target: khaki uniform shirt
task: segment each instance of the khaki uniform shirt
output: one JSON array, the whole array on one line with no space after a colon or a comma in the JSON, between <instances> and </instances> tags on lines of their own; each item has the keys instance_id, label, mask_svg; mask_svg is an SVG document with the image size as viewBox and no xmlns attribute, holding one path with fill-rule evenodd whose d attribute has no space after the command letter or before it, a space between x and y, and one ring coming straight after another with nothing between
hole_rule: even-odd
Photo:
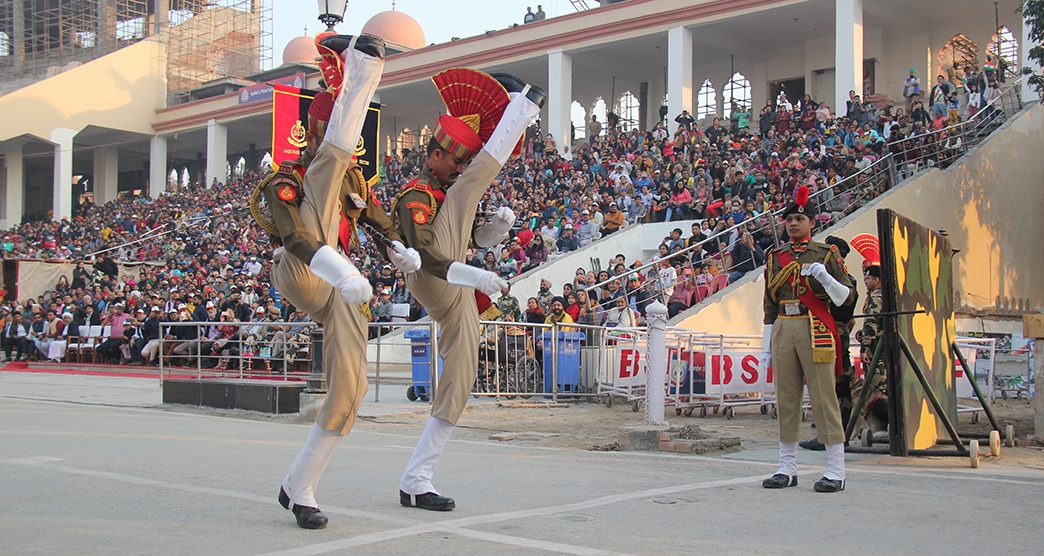
<instances>
[{"instance_id":1,"label":"khaki uniform shirt","mask_svg":"<svg viewBox=\"0 0 1044 556\"><path fill-rule=\"evenodd\" d=\"M764 297L764 324L773 324L779 314L781 302L799 300L798 294L791 286L791 279L795 273L800 274L801 265L818 262L823 263L831 276L850 289L846 303L851 301L856 294L855 288L848 276L844 261L836 247L828 244L810 241L805 245L792 242L782 246L777 250L770 251L767 256L765 281L766 285ZM822 300L829 306L831 302L822 285L815 278L799 277L798 287L804 284L811 288L812 293ZM778 257L781 251L791 252L795 263L783 268Z\"/></svg>"},{"instance_id":2,"label":"khaki uniform shirt","mask_svg":"<svg viewBox=\"0 0 1044 556\"><path fill-rule=\"evenodd\" d=\"M287 172L294 163L307 167L313 157L305 153L294 162L285 162L280 171L286 173L297 186L294 199L285 199L280 191L284 182L274 179L265 190L264 194L274 222L279 230L280 236L277 241L283 244L290 253L303 262L309 263L316 252L323 244L315 232L307 229L301 219L298 211L304 190L298 177ZM391 240L401 240L391 218L378 203L369 186L363 181L350 178L348 173L341 177L340 187L341 213L347 218L351 228L353 244L357 239L357 223L362 222L368 224ZM346 251L349 246L341 245Z\"/></svg>"}]
</instances>

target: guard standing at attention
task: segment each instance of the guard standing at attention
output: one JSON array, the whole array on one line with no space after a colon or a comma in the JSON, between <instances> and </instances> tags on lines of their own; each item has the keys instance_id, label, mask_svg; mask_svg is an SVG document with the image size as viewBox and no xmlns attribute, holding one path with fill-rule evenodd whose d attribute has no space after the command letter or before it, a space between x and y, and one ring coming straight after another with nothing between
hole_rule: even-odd
<instances>
[{"instance_id":1,"label":"guard standing at attention","mask_svg":"<svg viewBox=\"0 0 1044 556\"><path fill-rule=\"evenodd\" d=\"M797 485L796 451L798 446L804 384L808 385L819 440L826 446L827 464L824 474L814 485L816 492L837 492L845 488L844 435L835 388L835 378L844 372L838 352L841 345L838 328L830 310L830 305L840 307L851 301L856 289L849 279L845 264L836 247L811 240L811 233L816 214L806 186L800 186L795 193L795 200L783 211L790 242L767 254L764 303L763 367L772 364L777 398L779 430L779 467L776 473L762 483L765 488L785 488Z\"/></svg>"}]
</instances>

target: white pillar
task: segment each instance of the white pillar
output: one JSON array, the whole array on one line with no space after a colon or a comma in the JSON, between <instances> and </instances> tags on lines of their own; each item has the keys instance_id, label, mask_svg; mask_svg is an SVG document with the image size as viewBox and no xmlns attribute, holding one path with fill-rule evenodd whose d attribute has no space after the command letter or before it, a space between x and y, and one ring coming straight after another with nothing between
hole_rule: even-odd
<instances>
[{"instance_id":1,"label":"white pillar","mask_svg":"<svg viewBox=\"0 0 1044 556\"><path fill-rule=\"evenodd\" d=\"M687 110L694 118L692 81L693 59L692 31L682 26L671 28L668 32L668 104L669 108L667 116L668 129L672 136L679 126L674 120L683 110Z\"/></svg>"},{"instance_id":2,"label":"white pillar","mask_svg":"<svg viewBox=\"0 0 1044 556\"><path fill-rule=\"evenodd\" d=\"M572 138L570 134L572 91L572 56L560 50L553 50L548 55L549 74L547 95L548 111L547 132L551 133L556 143L559 152L563 152L564 146L572 144Z\"/></svg>"},{"instance_id":3,"label":"white pillar","mask_svg":"<svg viewBox=\"0 0 1044 556\"><path fill-rule=\"evenodd\" d=\"M0 199L0 229L8 229L20 224L23 214L23 197L24 187L22 147L19 143L18 145L10 146L3 151L5 171L3 194Z\"/></svg>"},{"instance_id":4,"label":"white pillar","mask_svg":"<svg viewBox=\"0 0 1044 556\"><path fill-rule=\"evenodd\" d=\"M93 170L93 190L96 204L102 204L116 200L118 189L118 146L107 146L96 149L94 153Z\"/></svg>"},{"instance_id":5,"label":"white pillar","mask_svg":"<svg viewBox=\"0 0 1044 556\"><path fill-rule=\"evenodd\" d=\"M649 81L647 100L647 104L644 108L649 129L654 128L656 123L660 121L659 112L665 95L664 84L661 78L658 76Z\"/></svg>"},{"instance_id":6,"label":"white pillar","mask_svg":"<svg viewBox=\"0 0 1044 556\"><path fill-rule=\"evenodd\" d=\"M648 334L646 358L647 369L646 400L646 408L645 425L659 425L664 423L664 411L666 391L666 371L668 356L668 352L666 344L666 328L668 316L668 308L658 300L646 307L646 317L648 325Z\"/></svg>"},{"instance_id":7,"label":"white pillar","mask_svg":"<svg viewBox=\"0 0 1044 556\"><path fill-rule=\"evenodd\" d=\"M215 178L223 185L227 180L227 125L216 123L216 120L210 119L207 125L207 146L205 186L209 188Z\"/></svg>"},{"instance_id":8,"label":"white pillar","mask_svg":"<svg viewBox=\"0 0 1044 556\"><path fill-rule=\"evenodd\" d=\"M167 137L158 135L150 138L150 156L148 196L151 198L157 198L166 191L169 173L167 163Z\"/></svg>"},{"instance_id":9,"label":"white pillar","mask_svg":"<svg viewBox=\"0 0 1044 556\"><path fill-rule=\"evenodd\" d=\"M1030 51L1036 46L1041 46L1030 38L1030 26L1024 14L1022 20L1022 31L1019 43L1020 44L1021 68L1031 68L1036 74L1040 74L1042 69L1036 62L1029 57ZM1040 97L1037 92L1028 83L1028 78L1023 81L1022 90L1022 99L1023 103L1038 102Z\"/></svg>"},{"instance_id":10,"label":"white pillar","mask_svg":"<svg viewBox=\"0 0 1044 556\"><path fill-rule=\"evenodd\" d=\"M863 17L862 0L836 0L835 37L835 99L834 112L839 116L843 116L846 112L849 91L854 90L862 97L863 55Z\"/></svg>"},{"instance_id":11,"label":"white pillar","mask_svg":"<svg viewBox=\"0 0 1044 556\"><path fill-rule=\"evenodd\" d=\"M73 139L76 133L74 130L65 128L55 128L51 133L50 139L54 146L53 205L53 220L59 220L71 217L72 208L73 146Z\"/></svg>"}]
</instances>

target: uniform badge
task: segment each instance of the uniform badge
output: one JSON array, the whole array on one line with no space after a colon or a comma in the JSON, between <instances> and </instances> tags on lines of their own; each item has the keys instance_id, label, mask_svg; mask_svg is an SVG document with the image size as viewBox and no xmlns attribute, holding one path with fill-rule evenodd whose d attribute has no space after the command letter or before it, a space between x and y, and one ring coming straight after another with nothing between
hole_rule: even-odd
<instances>
[{"instance_id":1,"label":"uniform badge","mask_svg":"<svg viewBox=\"0 0 1044 556\"><path fill-rule=\"evenodd\" d=\"M290 202L294 201L297 197L297 192L295 188L289 185L283 185L277 190L277 195L282 201L286 202Z\"/></svg>"},{"instance_id":2,"label":"uniform badge","mask_svg":"<svg viewBox=\"0 0 1044 556\"><path fill-rule=\"evenodd\" d=\"M352 203L356 209L365 209L367 206L367 202L359 195L355 193L349 193L349 197Z\"/></svg>"},{"instance_id":3,"label":"uniform badge","mask_svg":"<svg viewBox=\"0 0 1044 556\"><path fill-rule=\"evenodd\" d=\"M428 218L427 214L422 211L418 210L414 210L412 213L412 220L416 223L422 225L426 224L428 222Z\"/></svg>"}]
</instances>

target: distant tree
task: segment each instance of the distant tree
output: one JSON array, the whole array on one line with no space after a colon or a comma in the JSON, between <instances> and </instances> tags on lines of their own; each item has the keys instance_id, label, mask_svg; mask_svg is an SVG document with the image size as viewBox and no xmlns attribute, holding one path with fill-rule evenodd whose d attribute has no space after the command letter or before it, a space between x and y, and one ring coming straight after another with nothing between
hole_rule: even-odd
<instances>
[{"instance_id":1,"label":"distant tree","mask_svg":"<svg viewBox=\"0 0 1044 556\"><path fill-rule=\"evenodd\" d=\"M1029 25L1029 36L1026 38L1036 45L1029 52L1029 58L1035 62L1037 67L1044 67L1044 42L1044 0L1023 0L1020 10ZM1028 77L1027 81L1028 85L1034 88L1040 98L1042 104L1044 104L1044 76L1038 71L1034 71L1029 67L1023 67L1023 73Z\"/></svg>"}]
</instances>

